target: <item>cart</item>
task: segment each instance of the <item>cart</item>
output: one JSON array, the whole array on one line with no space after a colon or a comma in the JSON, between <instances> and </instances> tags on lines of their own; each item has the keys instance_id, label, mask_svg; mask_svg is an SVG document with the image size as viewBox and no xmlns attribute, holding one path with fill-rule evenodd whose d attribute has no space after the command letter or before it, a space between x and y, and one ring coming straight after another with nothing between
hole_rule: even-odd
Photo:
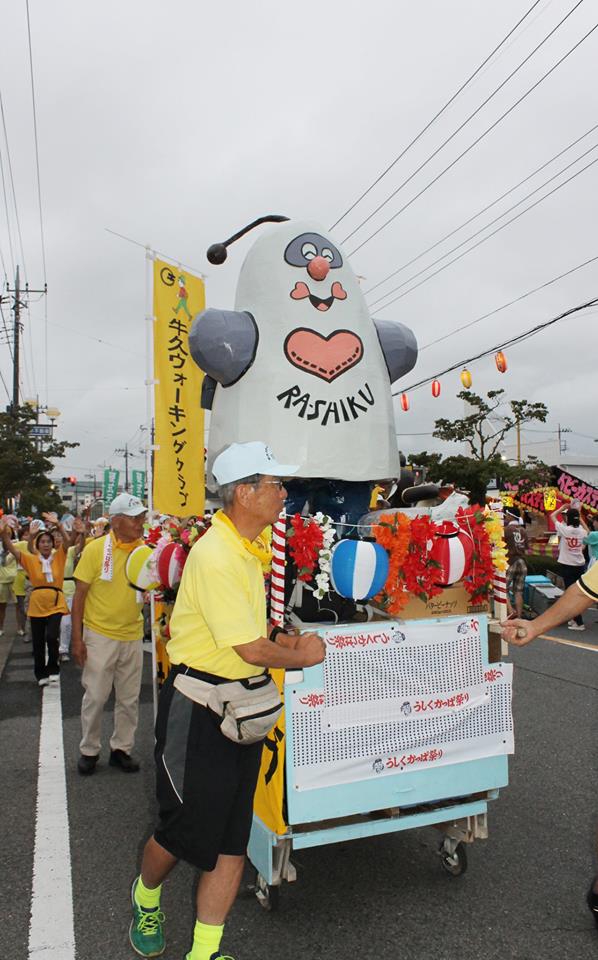
<instances>
[{"instance_id":1,"label":"cart","mask_svg":"<svg viewBox=\"0 0 598 960\"><path fill-rule=\"evenodd\" d=\"M334 760L334 744L340 740L322 731L331 724L326 711L324 690L335 683L329 672L338 669L345 674L345 685L352 686L351 670L360 672L370 653L381 658L373 637L416 634L425 635L429 657L436 662L441 672L448 672L446 632L458 631L468 618L460 616L407 623L399 620L365 624L322 625L317 628L335 654L339 653L335 638L344 637L340 654L322 664L299 671L287 671L283 684L286 730L274 730L274 744L268 742L258 789L248 855L256 871L255 894L264 909L277 909L282 882L297 879L291 858L295 850L432 826L442 834L439 849L441 867L451 876L463 874L467 867L466 845L488 836L487 806L508 783L508 756L513 749L510 707L512 666L488 661L488 617L481 615L468 621L478 625L468 638L469 648L483 670L485 704L496 702L490 724L495 734L477 739L486 745L470 754L473 758L460 761L460 744L444 762L437 763L432 750L398 755L373 755L352 770L343 769L343 761ZM275 809L267 796L272 781L264 783L274 764L279 778L279 790L273 792ZM422 702L412 690L401 706L406 710ZM351 649L352 637L359 655L343 662L342 649ZM353 740L360 741L367 726L367 722L353 727ZM367 703L355 701L348 709L367 710ZM384 706L369 718L384 722ZM395 654L390 639L387 648L388 655ZM485 708L468 708L470 715ZM329 740L322 754L322 740Z\"/></svg>"}]
</instances>

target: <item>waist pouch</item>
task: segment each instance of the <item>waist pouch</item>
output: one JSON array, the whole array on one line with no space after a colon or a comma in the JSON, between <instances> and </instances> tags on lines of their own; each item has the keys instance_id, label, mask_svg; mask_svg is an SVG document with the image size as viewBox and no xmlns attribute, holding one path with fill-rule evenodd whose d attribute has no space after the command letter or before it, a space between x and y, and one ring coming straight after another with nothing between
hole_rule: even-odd
<instances>
[{"instance_id":1,"label":"waist pouch","mask_svg":"<svg viewBox=\"0 0 598 960\"><path fill-rule=\"evenodd\" d=\"M278 720L283 708L278 689L271 676L267 673L251 678L229 681L214 677L211 681L202 678L209 676L179 664L174 681L174 687L190 699L210 710L217 718L222 734L235 743L249 745L264 739Z\"/></svg>"}]
</instances>

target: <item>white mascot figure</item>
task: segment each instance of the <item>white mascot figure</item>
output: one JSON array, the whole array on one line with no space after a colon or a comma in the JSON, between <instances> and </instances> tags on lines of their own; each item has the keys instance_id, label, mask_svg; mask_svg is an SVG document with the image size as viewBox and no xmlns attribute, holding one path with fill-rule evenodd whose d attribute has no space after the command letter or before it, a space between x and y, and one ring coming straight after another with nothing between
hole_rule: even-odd
<instances>
[{"instance_id":1,"label":"white mascot figure","mask_svg":"<svg viewBox=\"0 0 598 960\"><path fill-rule=\"evenodd\" d=\"M201 405L211 410L208 471L217 455L230 443L262 440L271 447L279 461L301 465L296 477L360 481L396 477L401 473L395 429L391 385L415 366L418 346L411 330L399 323L371 318L356 276L344 253L318 224L266 216L207 252L211 263L223 263L228 245L259 223L275 221L251 246L239 274L234 312L210 308L195 316L189 340L193 359L206 374Z\"/></svg>"}]
</instances>

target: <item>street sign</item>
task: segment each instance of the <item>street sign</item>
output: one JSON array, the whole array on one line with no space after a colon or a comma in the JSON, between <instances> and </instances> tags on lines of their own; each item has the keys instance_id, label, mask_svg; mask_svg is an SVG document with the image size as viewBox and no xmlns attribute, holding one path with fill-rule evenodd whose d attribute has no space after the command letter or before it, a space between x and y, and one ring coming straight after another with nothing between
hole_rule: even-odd
<instances>
[{"instance_id":1,"label":"street sign","mask_svg":"<svg viewBox=\"0 0 598 960\"><path fill-rule=\"evenodd\" d=\"M104 494L103 498L106 503L109 504L114 500L117 494L120 471L107 469L104 472Z\"/></svg>"},{"instance_id":2,"label":"street sign","mask_svg":"<svg viewBox=\"0 0 598 960\"><path fill-rule=\"evenodd\" d=\"M132 494L137 497L143 499L145 495L145 490L146 472L143 470L132 470Z\"/></svg>"},{"instance_id":3,"label":"street sign","mask_svg":"<svg viewBox=\"0 0 598 960\"><path fill-rule=\"evenodd\" d=\"M32 437L40 439L43 438L52 438L52 424L29 424L29 432Z\"/></svg>"}]
</instances>

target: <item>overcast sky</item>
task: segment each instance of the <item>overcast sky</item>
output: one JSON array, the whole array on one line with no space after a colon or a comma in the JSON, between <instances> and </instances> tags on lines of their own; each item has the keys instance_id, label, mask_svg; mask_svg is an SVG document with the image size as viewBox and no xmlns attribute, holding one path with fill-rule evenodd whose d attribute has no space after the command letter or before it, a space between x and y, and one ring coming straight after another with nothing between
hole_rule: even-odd
<instances>
[{"instance_id":1,"label":"overcast sky","mask_svg":"<svg viewBox=\"0 0 598 960\"><path fill-rule=\"evenodd\" d=\"M101 3L30 0L48 289L48 391L45 382L43 302L33 303L25 314L23 396L36 395L62 411L58 437L81 443L55 471L83 477L104 464L123 467L115 449L130 440L139 452L145 420L145 261L143 249L105 232L108 227L206 274L207 304L232 309L238 272L251 237L235 245L224 267L210 267L204 250L256 217L271 212L319 220L327 229L396 157L526 12L532 0L375 1L338 0L308 5L242 0L208 4L181 0L105 0ZM598 30L448 173L351 258L366 290L437 241L598 123L596 84ZM377 303L373 315L402 321L414 329L421 347L598 254L598 162L487 242L386 309ZM597 310L565 320L507 353L509 372L500 376L491 356L470 366L476 391L504 386L508 397L545 401L551 413L546 429L570 426L569 449L593 457L598 451L591 438L598 435L596 416ZM33 288L43 283L36 181L25 0L0 4L0 78L28 281ZM517 66L575 4L575 0L541 0L511 40L379 184L333 232L339 243L397 188ZM542 48L425 168L343 246L348 254L425 186L520 97L597 22L596 3L586 0ZM425 351L404 387L598 295L598 262ZM442 377L442 397L433 400L429 385L412 393L410 412L395 411L400 447L406 452L443 448L429 434L437 417L460 415L458 372ZM482 227L598 142L598 130L516 192L368 297L373 301ZM12 283L12 265L3 199L0 194L0 248ZM529 204L598 156L598 148L530 199ZM8 346L0 343L0 368L10 391L12 376ZM8 190L14 260L23 264ZM524 453L547 436L525 432ZM6 146L0 131L0 154L8 177Z\"/></svg>"}]
</instances>

